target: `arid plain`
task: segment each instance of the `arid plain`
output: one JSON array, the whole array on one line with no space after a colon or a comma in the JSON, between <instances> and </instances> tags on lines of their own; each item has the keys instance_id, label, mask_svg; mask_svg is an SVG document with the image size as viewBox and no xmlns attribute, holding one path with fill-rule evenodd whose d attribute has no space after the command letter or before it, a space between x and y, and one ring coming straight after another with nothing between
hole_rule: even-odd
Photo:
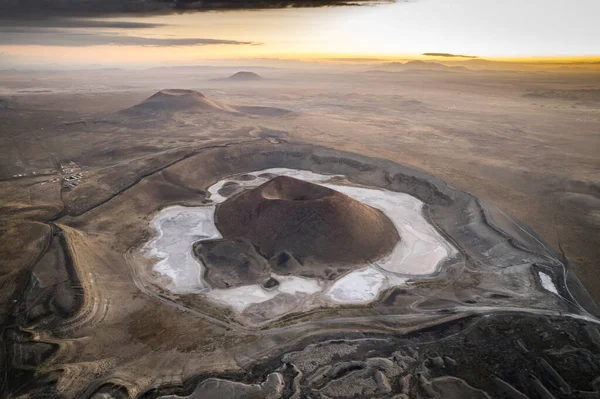
<instances>
[{"instance_id":1,"label":"arid plain","mask_svg":"<svg viewBox=\"0 0 600 399\"><path fill-rule=\"evenodd\" d=\"M181 67L134 71L119 70L0 72L0 208L1 308L4 330L3 389L10 397L33 397L44 394L68 397L156 397L168 395L207 397L430 397L482 398L489 397L567 397L577 391L598 395L598 303L600 296L600 87L597 71L512 71L472 70L415 64L411 68L393 65L307 66L300 68ZM210 203L209 187L227 179L243 182L244 173L275 168L309 169L327 175L343 174L340 186L373 186L412 194L427 205L427 217L462 254L434 277L386 291L380 303L329 309L319 301L267 324L276 310L252 309L241 316L190 296L167 292L139 250L155 235L150 222L168 205L204 206ZM486 258L507 260L505 245L522 262L544 271L544 256L567 267L565 274L552 274L560 300L524 289L545 282L527 277L518 270L485 269ZM472 236L459 229L451 233L453 220L476 219L470 198L495 210L484 214L507 234ZM226 78L237 72L249 70L263 78ZM485 273L503 275L501 290ZM592 350L587 367L577 355ZM478 259L474 249L492 242ZM517 359L504 372L496 365ZM490 347L489 340L506 349L504 354ZM412 180L394 181L399 174L413 175ZM530 370L529 377L518 376L517 368ZM518 306L532 310L520 315Z\"/></svg>"}]
</instances>

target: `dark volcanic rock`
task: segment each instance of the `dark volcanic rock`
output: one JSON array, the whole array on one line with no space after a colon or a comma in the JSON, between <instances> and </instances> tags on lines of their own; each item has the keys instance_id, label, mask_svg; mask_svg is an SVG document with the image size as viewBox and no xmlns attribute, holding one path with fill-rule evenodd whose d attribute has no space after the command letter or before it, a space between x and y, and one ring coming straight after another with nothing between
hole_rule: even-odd
<instances>
[{"instance_id":1,"label":"dark volcanic rock","mask_svg":"<svg viewBox=\"0 0 600 399\"><path fill-rule=\"evenodd\" d=\"M243 188L237 183L235 182L226 182L218 191L218 192L221 196L228 197L240 190Z\"/></svg>"},{"instance_id":2,"label":"dark volcanic rock","mask_svg":"<svg viewBox=\"0 0 600 399\"><path fill-rule=\"evenodd\" d=\"M201 259L206 268L205 277L208 282L214 287L219 288L228 288L251 284L261 284L270 278L269 266L267 262L255 249L250 243L244 240L208 240L199 242L194 245L194 252L197 257Z\"/></svg>"},{"instance_id":3,"label":"dark volcanic rock","mask_svg":"<svg viewBox=\"0 0 600 399\"><path fill-rule=\"evenodd\" d=\"M297 259L292 256L291 254L286 251L283 251L274 256L270 260L270 264L273 271L278 274L283 275L289 275L300 274L302 269L303 265L299 263Z\"/></svg>"},{"instance_id":4,"label":"dark volcanic rock","mask_svg":"<svg viewBox=\"0 0 600 399\"><path fill-rule=\"evenodd\" d=\"M265 289L269 290L273 289L279 286L279 281L274 278L270 278L262 285Z\"/></svg>"},{"instance_id":5,"label":"dark volcanic rock","mask_svg":"<svg viewBox=\"0 0 600 399\"><path fill-rule=\"evenodd\" d=\"M280 268L286 268L287 261L292 257L305 266L312 264L358 264L377 259L391 252L400 238L392 222L380 211L359 202L343 194L325 187L281 175L252 190L248 190L222 203L216 210L216 224L225 238L243 238L253 243L262 255L269 259L285 253L289 259L281 259L275 262Z\"/></svg>"},{"instance_id":6,"label":"dark volcanic rock","mask_svg":"<svg viewBox=\"0 0 600 399\"><path fill-rule=\"evenodd\" d=\"M255 176L251 174L243 174L234 177L234 180L241 181L251 181L256 179L256 176Z\"/></svg>"}]
</instances>

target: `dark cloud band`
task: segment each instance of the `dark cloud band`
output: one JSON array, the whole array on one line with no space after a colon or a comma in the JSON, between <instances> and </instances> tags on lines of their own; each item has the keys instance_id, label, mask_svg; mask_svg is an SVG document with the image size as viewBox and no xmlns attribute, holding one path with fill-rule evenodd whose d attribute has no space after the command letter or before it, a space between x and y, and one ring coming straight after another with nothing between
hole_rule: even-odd
<instances>
[{"instance_id":1,"label":"dark cloud band","mask_svg":"<svg viewBox=\"0 0 600 399\"><path fill-rule=\"evenodd\" d=\"M269 9L295 7L315 7L365 5L369 5L394 2L394 0L258 0L166 0L0 0L0 16L4 19L47 19L57 17L102 17L164 14L199 11Z\"/></svg>"},{"instance_id":2,"label":"dark cloud band","mask_svg":"<svg viewBox=\"0 0 600 399\"><path fill-rule=\"evenodd\" d=\"M12 28L14 29L25 28L74 28L121 29L147 29L165 26L165 24L140 22L109 20L103 20L84 18L54 18L32 19L5 19L3 15L0 18L0 27L4 30Z\"/></svg>"},{"instance_id":3,"label":"dark cloud band","mask_svg":"<svg viewBox=\"0 0 600 399\"><path fill-rule=\"evenodd\" d=\"M41 34L38 32L19 31L19 32L5 30L0 32L0 45L34 45L51 46L74 47L83 47L107 45L150 46L165 46L169 47L176 46L219 45L259 45L262 43L202 38L153 38L134 36L83 33L67 32L54 32L50 34Z\"/></svg>"},{"instance_id":4,"label":"dark cloud band","mask_svg":"<svg viewBox=\"0 0 600 399\"><path fill-rule=\"evenodd\" d=\"M121 45L154 46L229 45L257 45L262 43L202 38L153 38L131 35L121 35L105 31L105 29L127 30L156 28L165 25L145 22L116 21L112 17L138 17L189 12L268 9L294 7L315 7L360 5L390 3L396 0L255 0L129 0L0 0L0 44L19 45L46 45L71 47L80 46Z\"/></svg>"}]
</instances>

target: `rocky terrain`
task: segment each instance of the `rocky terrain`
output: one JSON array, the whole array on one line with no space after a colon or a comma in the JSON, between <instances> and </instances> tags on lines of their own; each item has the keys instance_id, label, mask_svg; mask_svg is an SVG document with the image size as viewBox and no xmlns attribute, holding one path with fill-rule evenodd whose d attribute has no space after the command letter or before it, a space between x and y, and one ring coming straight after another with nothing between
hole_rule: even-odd
<instances>
[{"instance_id":1,"label":"rocky terrain","mask_svg":"<svg viewBox=\"0 0 600 399\"><path fill-rule=\"evenodd\" d=\"M210 80L221 72L217 70L200 83L161 71L96 75L92 72L37 75L3 71L0 95L10 106L1 110L0 213L0 320L2 331L0 387L3 397L122 398L180 397L275 398L593 398L599 396L600 339L598 327L597 167L598 111L585 89L598 90L594 79L581 75L493 73L411 73L357 74L276 72L287 84L266 80L257 88ZM352 220L381 220L377 205L394 224L398 236L391 236L404 261L388 263L381 259L310 285L293 273L273 278L273 268L292 262L277 248L262 253L260 237L221 227L218 215L274 201L308 202L331 197L339 199ZM356 238L353 225L336 213L317 230L340 221L343 244ZM296 252L321 243L330 248L329 233L305 238ZM281 211L268 224L284 223L291 212ZM255 208L248 220L264 215ZM199 274L198 261L207 267Z\"/></svg>"}]
</instances>

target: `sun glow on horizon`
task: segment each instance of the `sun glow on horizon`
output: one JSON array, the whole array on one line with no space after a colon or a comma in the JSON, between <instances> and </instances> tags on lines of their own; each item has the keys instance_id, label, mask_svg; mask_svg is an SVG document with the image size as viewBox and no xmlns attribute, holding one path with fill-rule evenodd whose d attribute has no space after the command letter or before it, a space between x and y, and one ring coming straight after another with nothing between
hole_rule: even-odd
<instances>
[{"instance_id":1,"label":"sun glow on horizon","mask_svg":"<svg viewBox=\"0 0 600 399\"><path fill-rule=\"evenodd\" d=\"M26 37L16 34L0 42L0 67L14 63L33 63L82 64L111 62L116 65L138 64L143 65L191 63L215 60L265 58L292 59L325 62L348 59L371 58L377 61L396 61L416 59L450 62L466 61L470 58L423 56L426 52L462 54L489 60L523 63L600 63L600 28L593 18L600 14L600 2L593 0L570 1L556 0L550 4L543 0L493 2L476 0L457 0L450 3L442 0L424 0L415 2L389 4L369 7L344 7L247 11L211 12L112 20L146 22L156 25L140 29L56 29L46 33L42 44L35 31ZM190 45L161 44L160 40L206 39L239 43ZM85 44L85 35L96 36L93 44ZM119 43L119 38L130 39L125 45ZM157 40L157 44L145 44L144 40Z\"/></svg>"}]
</instances>

